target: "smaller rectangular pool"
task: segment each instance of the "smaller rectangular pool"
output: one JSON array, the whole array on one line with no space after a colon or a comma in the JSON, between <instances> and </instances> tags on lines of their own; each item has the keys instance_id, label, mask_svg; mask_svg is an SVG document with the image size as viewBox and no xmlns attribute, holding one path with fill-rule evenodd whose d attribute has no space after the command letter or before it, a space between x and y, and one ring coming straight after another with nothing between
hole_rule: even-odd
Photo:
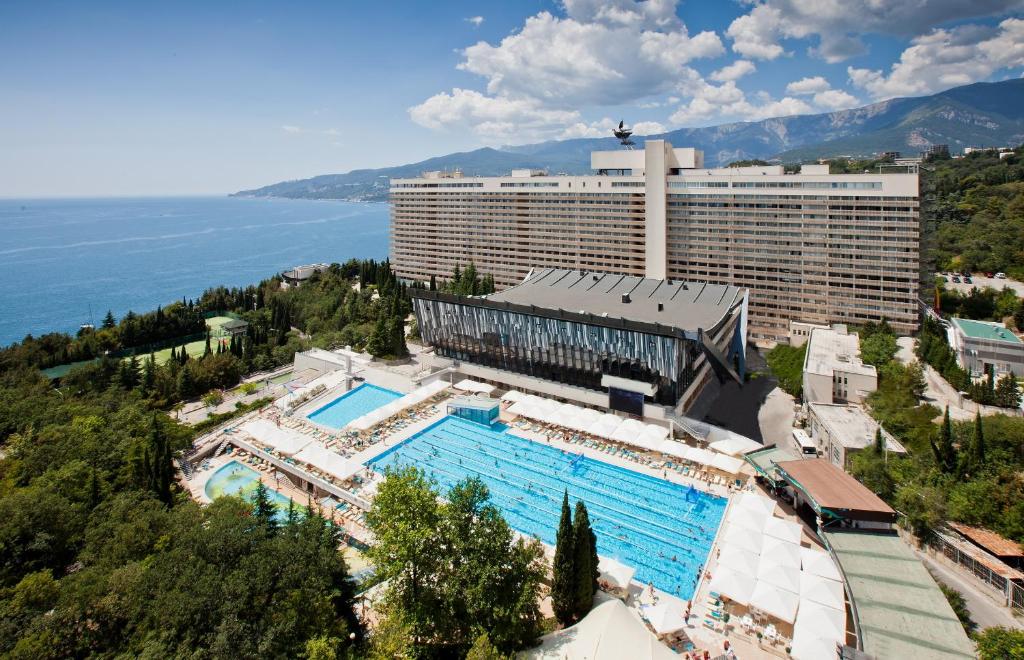
<instances>
[{"instance_id":1,"label":"smaller rectangular pool","mask_svg":"<svg viewBox=\"0 0 1024 660\"><path fill-rule=\"evenodd\" d=\"M331 428L340 429L352 421L401 397L401 393L366 383L353 389L307 415L308 420Z\"/></svg>"},{"instance_id":2,"label":"smaller rectangular pool","mask_svg":"<svg viewBox=\"0 0 1024 660\"><path fill-rule=\"evenodd\" d=\"M237 461L230 461L217 470L208 480L205 486L205 493L212 500L225 496L233 496L240 497L248 501L252 501L253 494L260 480L259 473ZM286 520L290 500L279 492L269 487L268 492L277 510L276 518L280 521ZM305 512L305 507L295 502L296 511Z\"/></svg>"}]
</instances>

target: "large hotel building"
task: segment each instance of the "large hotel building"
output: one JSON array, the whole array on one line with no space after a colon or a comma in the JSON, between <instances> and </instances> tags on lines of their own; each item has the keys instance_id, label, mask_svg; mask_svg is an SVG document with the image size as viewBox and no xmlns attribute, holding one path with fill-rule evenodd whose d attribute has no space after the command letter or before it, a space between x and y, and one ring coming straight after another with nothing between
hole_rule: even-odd
<instances>
[{"instance_id":1,"label":"large hotel building","mask_svg":"<svg viewBox=\"0 0 1024 660\"><path fill-rule=\"evenodd\" d=\"M886 319L898 333L916 330L919 268L919 192L917 173L829 174L828 165L804 165L799 173L785 173L782 166L703 168L703 152L690 148L676 148L662 140L648 140L643 149L594 152L591 156L592 176L549 175L533 170L513 170L508 177L467 177L457 173L424 173L421 178L391 180L392 225L391 260L400 276L411 279L443 278L472 260L480 272L491 273L500 288L520 283L531 270L551 268L729 285L750 290L749 337L768 343L788 337L790 321L859 324Z\"/></svg>"}]
</instances>

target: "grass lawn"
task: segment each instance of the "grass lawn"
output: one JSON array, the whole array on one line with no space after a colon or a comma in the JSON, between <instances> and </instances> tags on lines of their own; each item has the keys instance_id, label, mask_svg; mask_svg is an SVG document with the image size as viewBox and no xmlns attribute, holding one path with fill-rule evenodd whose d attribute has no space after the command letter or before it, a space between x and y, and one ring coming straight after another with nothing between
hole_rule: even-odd
<instances>
[{"instance_id":1,"label":"grass lawn","mask_svg":"<svg viewBox=\"0 0 1024 660\"><path fill-rule=\"evenodd\" d=\"M220 329L224 324L232 320L229 316L217 316L206 319L205 323L211 332L211 348L216 352L218 337ZM202 357L205 351L205 339L202 339L186 344L186 350L191 358L197 358ZM168 348L155 352L155 358L156 364L161 365L165 364L170 358L171 348ZM138 359L142 360L148 356L140 355ZM176 352L181 347L175 347Z\"/></svg>"}]
</instances>

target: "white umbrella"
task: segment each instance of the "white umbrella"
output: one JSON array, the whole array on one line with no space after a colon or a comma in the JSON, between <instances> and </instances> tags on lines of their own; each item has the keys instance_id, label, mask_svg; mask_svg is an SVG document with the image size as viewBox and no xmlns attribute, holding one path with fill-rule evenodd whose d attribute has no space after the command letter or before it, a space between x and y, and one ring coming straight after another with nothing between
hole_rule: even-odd
<instances>
[{"instance_id":1,"label":"white umbrella","mask_svg":"<svg viewBox=\"0 0 1024 660\"><path fill-rule=\"evenodd\" d=\"M604 438L610 439L612 435L623 422L623 418L610 413L606 413L601 415L599 419L586 430L589 434Z\"/></svg>"},{"instance_id":2,"label":"white umbrella","mask_svg":"<svg viewBox=\"0 0 1024 660\"><path fill-rule=\"evenodd\" d=\"M642 614L657 634L661 636L673 633L684 628L686 624L685 616L686 602L666 594L659 596L657 605L643 607Z\"/></svg>"},{"instance_id":3,"label":"white umbrella","mask_svg":"<svg viewBox=\"0 0 1024 660\"><path fill-rule=\"evenodd\" d=\"M785 622L791 623L795 620L799 602L799 598L796 593L780 588L777 586L759 579L756 583L750 597L749 605Z\"/></svg>"},{"instance_id":4,"label":"white umbrella","mask_svg":"<svg viewBox=\"0 0 1024 660\"><path fill-rule=\"evenodd\" d=\"M766 514L751 509L743 508L730 510L728 517L729 525L746 528L760 536L763 532L768 518Z\"/></svg>"},{"instance_id":5,"label":"white umbrella","mask_svg":"<svg viewBox=\"0 0 1024 660\"><path fill-rule=\"evenodd\" d=\"M745 508L751 508L761 510L770 515L774 514L776 507L775 501L752 492L746 491L735 498L733 506L739 506Z\"/></svg>"},{"instance_id":6,"label":"white umbrella","mask_svg":"<svg viewBox=\"0 0 1024 660\"><path fill-rule=\"evenodd\" d=\"M772 517L767 520L764 530L765 535L779 539L794 544L800 544L802 537L802 527L797 523L779 518Z\"/></svg>"},{"instance_id":7,"label":"white umbrella","mask_svg":"<svg viewBox=\"0 0 1024 660\"><path fill-rule=\"evenodd\" d=\"M839 657L836 640L817 636L810 629L802 629L794 633L789 655L796 660L819 660Z\"/></svg>"},{"instance_id":8,"label":"white umbrella","mask_svg":"<svg viewBox=\"0 0 1024 660\"><path fill-rule=\"evenodd\" d=\"M692 461L705 465L711 465L715 458L716 454L705 449L694 447L689 447L687 458Z\"/></svg>"},{"instance_id":9,"label":"white umbrella","mask_svg":"<svg viewBox=\"0 0 1024 660\"><path fill-rule=\"evenodd\" d=\"M713 454L712 458L709 464L713 467L725 473L734 475L740 472L745 462L740 459L722 454Z\"/></svg>"},{"instance_id":10,"label":"white umbrella","mask_svg":"<svg viewBox=\"0 0 1024 660\"><path fill-rule=\"evenodd\" d=\"M637 438L642 434L644 425L639 421L632 419L625 419L612 434L611 439L617 441L625 443L634 444Z\"/></svg>"},{"instance_id":11,"label":"white umbrella","mask_svg":"<svg viewBox=\"0 0 1024 660\"><path fill-rule=\"evenodd\" d=\"M800 575L800 592L801 603L812 602L837 610L845 610L844 588L841 582L825 578L802 571Z\"/></svg>"},{"instance_id":12,"label":"white umbrella","mask_svg":"<svg viewBox=\"0 0 1024 660\"><path fill-rule=\"evenodd\" d=\"M801 600L794 629L794 634L803 628L811 631L813 635L835 640L845 640L846 632L846 615L845 610L841 611L812 602Z\"/></svg>"},{"instance_id":13,"label":"white umbrella","mask_svg":"<svg viewBox=\"0 0 1024 660\"><path fill-rule=\"evenodd\" d=\"M760 535L751 533L751 530L743 527L739 527L729 524L723 537L721 545L724 547L735 547L759 555L762 547L762 538Z\"/></svg>"},{"instance_id":14,"label":"white umbrella","mask_svg":"<svg viewBox=\"0 0 1024 660\"><path fill-rule=\"evenodd\" d=\"M773 537L764 536L762 541L760 553L763 559L767 559L774 564L784 566L798 570L800 566L800 546L783 541Z\"/></svg>"},{"instance_id":15,"label":"white umbrella","mask_svg":"<svg viewBox=\"0 0 1024 660\"><path fill-rule=\"evenodd\" d=\"M510 390L501 396L501 400L507 401L513 403L520 401L527 396L525 393L518 391L514 390Z\"/></svg>"},{"instance_id":16,"label":"white umbrella","mask_svg":"<svg viewBox=\"0 0 1024 660\"><path fill-rule=\"evenodd\" d=\"M744 605L748 604L756 582L753 577L727 569L721 568L715 571L709 586L710 590L721 595L725 595L730 599Z\"/></svg>"},{"instance_id":17,"label":"white umbrella","mask_svg":"<svg viewBox=\"0 0 1024 660\"><path fill-rule=\"evenodd\" d=\"M797 569L777 564L762 557L758 569L757 578L759 582L764 582L797 595L800 591L801 584L800 579L801 572Z\"/></svg>"},{"instance_id":18,"label":"white umbrella","mask_svg":"<svg viewBox=\"0 0 1024 660\"><path fill-rule=\"evenodd\" d=\"M726 546L722 550L718 559L718 565L719 569L723 568L753 577L757 576L758 567L760 562L760 556L752 552L746 551L733 546Z\"/></svg>"},{"instance_id":19,"label":"white umbrella","mask_svg":"<svg viewBox=\"0 0 1024 660\"><path fill-rule=\"evenodd\" d=\"M727 438L710 443L709 448L715 451L733 456L737 456L759 449L763 448L763 445L743 436L734 434Z\"/></svg>"},{"instance_id":20,"label":"white umbrella","mask_svg":"<svg viewBox=\"0 0 1024 660\"><path fill-rule=\"evenodd\" d=\"M654 424L646 424L645 427L644 435L650 437L654 441L661 441L667 439L669 436L670 432L668 428Z\"/></svg>"},{"instance_id":21,"label":"white umbrella","mask_svg":"<svg viewBox=\"0 0 1024 660\"><path fill-rule=\"evenodd\" d=\"M683 443L673 440L666 439L656 445L656 450L662 453L677 457L679 458L688 459L688 453L689 447Z\"/></svg>"},{"instance_id":22,"label":"white umbrella","mask_svg":"<svg viewBox=\"0 0 1024 660\"><path fill-rule=\"evenodd\" d=\"M842 577L831 556L824 552L819 551L812 548L805 548L801 547L800 553L803 571L826 578L838 581L842 581Z\"/></svg>"},{"instance_id":23,"label":"white umbrella","mask_svg":"<svg viewBox=\"0 0 1024 660\"><path fill-rule=\"evenodd\" d=\"M600 556L598 570L602 577L622 589L627 589L635 573L635 569L610 558L606 557Z\"/></svg>"}]
</instances>

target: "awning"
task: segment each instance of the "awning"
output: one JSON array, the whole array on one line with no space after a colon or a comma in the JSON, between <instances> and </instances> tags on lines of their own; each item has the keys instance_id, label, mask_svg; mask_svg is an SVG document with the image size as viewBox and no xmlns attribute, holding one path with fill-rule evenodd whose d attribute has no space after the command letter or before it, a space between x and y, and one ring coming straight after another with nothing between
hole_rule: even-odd
<instances>
[{"instance_id":1,"label":"awning","mask_svg":"<svg viewBox=\"0 0 1024 660\"><path fill-rule=\"evenodd\" d=\"M757 580L749 600L750 606L778 619L790 623L794 623L799 603L799 598L797 594L786 590L763 580Z\"/></svg>"},{"instance_id":2,"label":"awning","mask_svg":"<svg viewBox=\"0 0 1024 660\"><path fill-rule=\"evenodd\" d=\"M843 583L801 571L800 576L800 595L801 603L811 602L837 610L845 611L845 600Z\"/></svg>"},{"instance_id":3,"label":"awning","mask_svg":"<svg viewBox=\"0 0 1024 660\"><path fill-rule=\"evenodd\" d=\"M598 569L601 577L610 582L620 589L628 589L630 583L635 573L635 569L608 557L599 556L599 565Z\"/></svg>"},{"instance_id":4,"label":"awning","mask_svg":"<svg viewBox=\"0 0 1024 660\"><path fill-rule=\"evenodd\" d=\"M469 379L464 379L457 382L453 385L454 388L459 390L484 394L491 394L496 389L495 386Z\"/></svg>"},{"instance_id":5,"label":"awning","mask_svg":"<svg viewBox=\"0 0 1024 660\"><path fill-rule=\"evenodd\" d=\"M733 456L738 456L756 450L762 449L763 445L749 438L735 434L725 439L718 440L709 444L709 448L714 451Z\"/></svg>"},{"instance_id":6,"label":"awning","mask_svg":"<svg viewBox=\"0 0 1024 660\"><path fill-rule=\"evenodd\" d=\"M329 474L342 481L348 479L365 468L362 464L348 460L340 455L327 449L316 443L311 443L294 456L295 460L309 464Z\"/></svg>"},{"instance_id":7,"label":"awning","mask_svg":"<svg viewBox=\"0 0 1024 660\"><path fill-rule=\"evenodd\" d=\"M517 402L521 400L528 395L524 393L516 390L511 390L500 396L501 400L511 403Z\"/></svg>"},{"instance_id":8,"label":"awning","mask_svg":"<svg viewBox=\"0 0 1024 660\"><path fill-rule=\"evenodd\" d=\"M288 428L281 427L265 419L258 418L246 422L240 426L240 430L247 434L262 444L272 448L282 454L288 456L295 454L314 441L311 437Z\"/></svg>"},{"instance_id":9,"label":"awning","mask_svg":"<svg viewBox=\"0 0 1024 660\"><path fill-rule=\"evenodd\" d=\"M722 550L718 559L718 564L719 570L724 569L740 573L756 578L760 561L760 555L731 546L726 546Z\"/></svg>"},{"instance_id":10,"label":"awning","mask_svg":"<svg viewBox=\"0 0 1024 660\"><path fill-rule=\"evenodd\" d=\"M802 571L825 578L838 581L842 581L842 577L831 556L824 552L809 548L801 547L800 551Z\"/></svg>"},{"instance_id":11,"label":"awning","mask_svg":"<svg viewBox=\"0 0 1024 660\"><path fill-rule=\"evenodd\" d=\"M778 564L766 557L762 556L758 569L757 578L759 582L764 582L797 595L800 593L801 585L801 573L798 569Z\"/></svg>"},{"instance_id":12,"label":"awning","mask_svg":"<svg viewBox=\"0 0 1024 660\"><path fill-rule=\"evenodd\" d=\"M738 474L741 470L744 462L740 459L722 454L715 454L710 464L712 467L728 474Z\"/></svg>"},{"instance_id":13,"label":"awning","mask_svg":"<svg viewBox=\"0 0 1024 660\"><path fill-rule=\"evenodd\" d=\"M789 543L773 537L764 536L761 542L761 547L760 554L763 560L768 559L771 563L798 570L801 564L800 549L799 545Z\"/></svg>"},{"instance_id":14,"label":"awning","mask_svg":"<svg viewBox=\"0 0 1024 660\"><path fill-rule=\"evenodd\" d=\"M659 636L667 635L678 631L684 628L686 624L685 616L686 610L686 602L682 600L666 594L662 594L655 605L642 606L641 614Z\"/></svg>"},{"instance_id":15,"label":"awning","mask_svg":"<svg viewBox=\"0 0 1024 660\"><path fill-rule=\"evenodd\" d=\"M799 544L802 538L802 527L797 523L779 518L771 517L768 520L764 528L764 534L790 543Z\"/></svg>"},{"instance_id":16,"label":"awning","mask_svg":"<svg viewBox=\"0 0 1024 660\"><path fill-rule=\"evenodd\" d=\"M756 580L750 576L723 568L719 568L715 572L709 586L710 590L728 598L743 605L747 605L750 601L751 596L756 585Z\"/></svg>"}]
</instances>

